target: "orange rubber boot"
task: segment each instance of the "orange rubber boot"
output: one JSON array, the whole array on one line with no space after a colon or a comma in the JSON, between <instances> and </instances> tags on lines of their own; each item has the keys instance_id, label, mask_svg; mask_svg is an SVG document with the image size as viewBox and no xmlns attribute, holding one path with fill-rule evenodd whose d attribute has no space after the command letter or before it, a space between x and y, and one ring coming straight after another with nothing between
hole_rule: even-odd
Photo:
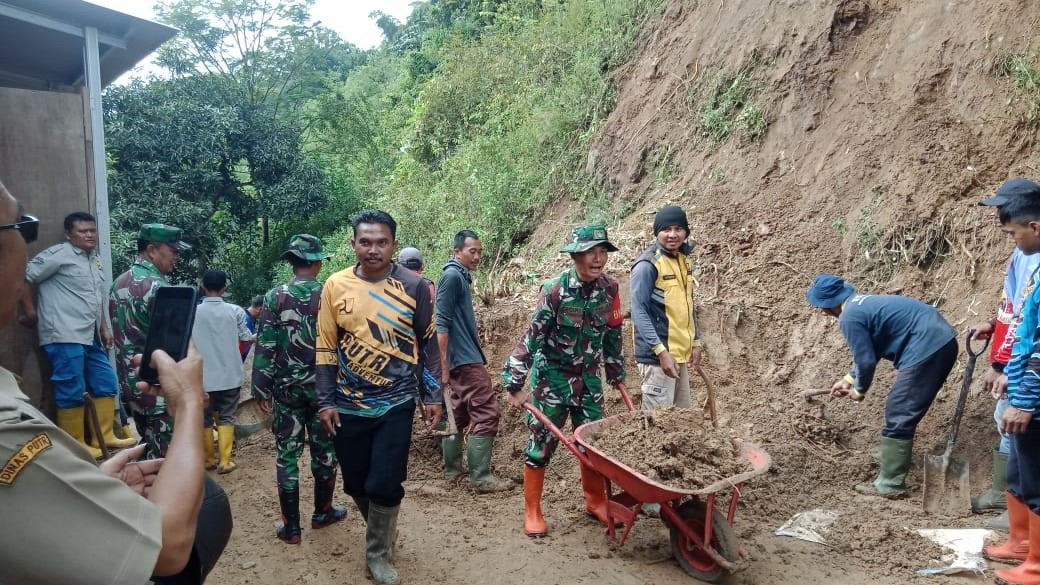
<instances>
[{"instance_id":1,"label":"orange rubber boot","mask_svg":"<svg viewBox=\"0 0 1040 585\"><path fill-rule=\"evenodd\" d=\"M608 523L607 512L607 486L606 479L600 474L585 465L580 466L582 484L586 506L586 513L595 518L605 525Z\"/></svg>"},{"instance_id":2,"label":"orange rubber boot","mask_svg":"<svg viewBox=\"0 0 1040 585\"><path fill-rule=\"evenodd\" d=\"M524 499L525 503L524 522L524 533L530 537L541 537L548 535L548 528L541 509L541 501L544 483L545 467L535 468L525 464L524 469Z\"/></svg>"},{"instance_id":3,"label":"orange rubber boot","mask_svg":"<svg viewBox=\"0 0 1040 585\"><path fill-rule=\"evenodd\" d=\"M996 583L1003 585L1040 585L1040 515L1027 508L1029 527L1029 552L1024 562L1017 567L996 571L994 575Z\"/></svg>"},{"instance_id":4,"label":"orange rubber boot","mask_svg":"<svg viewBox=\"0 0 1040 585\"><path fill-rule=\"evenodd\" d=\"M1016 564L1026 560L1030 549L1030 512L1027 505L1007 491L1006 497L1009 522L1009 534L1007 539L1003 544L984 546L982 553L985 559L996 561Z\"/></svg>"}]
</instances>

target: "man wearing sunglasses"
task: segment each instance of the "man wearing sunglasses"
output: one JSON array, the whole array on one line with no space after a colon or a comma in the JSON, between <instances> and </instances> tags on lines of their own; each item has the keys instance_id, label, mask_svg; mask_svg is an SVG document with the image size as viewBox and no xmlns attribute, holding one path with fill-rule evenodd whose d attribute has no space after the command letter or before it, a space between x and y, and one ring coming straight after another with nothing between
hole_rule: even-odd
<instances>
[{"instance_id":1,"label":"man wearing sunglasses","mask_svg":"<svg viewBox=\"0 0 1040 585\"><path fill-rule=\"evenodd\" d=\"M117 356L117 367L121 389L135 422L139 434L146 445L145 458L150 459L164 457L172 436L173 423L162 398L139 391L136 385L138 381L131 363L133 356L143 351L149 325L149 309L157 288L168 285L167 277L174 269L182 253L192 247L181 240L182 230L177 227L161 224L146 224L141 227L137 241L138 255L131 268L114 279L109 297L109 314L112 325Z\"/></svg>"},{"instance_id":2,"label":"man wearing sunglasses","mask_svg":"<svg viewBox=\"0 0 1040 585\"><path fill-rule=\"evenodd\" d=\"M201 435L203 400L201 359L193 347L186 358L177 364L161 350L153 356L163 387L148 390L163 393L169 409L186 422L178 426L167 459L131 463L143 450L143 445L123 451L98 466L82 444L60 430L28 402L13 373L0 367L0 491L2 495L4 524L12 529L0 531L0 581L28 585L58 583L202 583L219 558L230 534L231 520L226 496L216 483L204 477ZM15 286L0 287L0 328L14 323L26 268L26 244L36 240L38 219L19 212L17 202L0 182L0 279Z\"/></svg>"},{"instance_id":3,"label":"man wearing sunglasses","mask_svg":"<svg viewBox=\"0 0 1040 585\"><path fill-rule=\"evenodd\" d=\"M112 346L112 334L104 318L106 288L101 257L97 252L97 226L95 217L85 212L74 212L64 219L66 241L47 248L32 259L25 272L26 288L22 297L23 316L18 320L26 327L38 326L39 340L52 366L51 382L54 386L58 426L85 445L96 459L103 453L99 447L85 444L84 421L84 393L88 388L96 405L100 421L100 433L108 448L127 448L137 443L130 437L119 439L113 433L118 385L115 371L107 356L106 347ZM39 314L34 301L34 286L39 295ZM97 445L98 437L92 440Z\"/></svg>"}]
</instances>

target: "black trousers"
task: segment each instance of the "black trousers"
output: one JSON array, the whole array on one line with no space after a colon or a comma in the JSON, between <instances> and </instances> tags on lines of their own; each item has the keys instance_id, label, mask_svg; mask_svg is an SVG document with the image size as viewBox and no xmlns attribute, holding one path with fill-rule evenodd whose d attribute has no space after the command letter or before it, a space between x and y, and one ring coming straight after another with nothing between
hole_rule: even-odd
<instances>
[{"instance_id":1,"label":"black trousers","mask_svg":"<svg viewBox=\"0 0 1040 585\"><path fill-rule=\"evenodd\" d=\"M335 451L341 468L345 492L355 498L365 497L375 504L386 507L394 507L399 505L404 495L403 483L406 478L415 402L411 400L392 408L383 416L375 418L340 414L341 427L337 430L334 440Z\"/></svg>"},{"instance_id":2,"label":"black trousers","mask_svg":"<svg viewBox=\"0 0 1040 585\"><path fill-rule=\"evenodd\" d=\"M944 384L956 360L958 352L957 340L953 339L922 362L910 367L899 370L896 380L891 389L886 403L885 424L881 433L883 437L907 440L913 438L918 424L925 415Z\"/></svg>"},{"instance_id":3,"label":"black trousers","mask_svg":"<svg viewBox=\"0 0 1040 585\"><path fill-rule=\"evenodd\" d=\"M1010 435L1010 449L1007 472L1008 491L1021 501L1025 502L1034 513L1040 514L1040 421L1035 416L1022 434Z\"/></svg>"}]
</instances>

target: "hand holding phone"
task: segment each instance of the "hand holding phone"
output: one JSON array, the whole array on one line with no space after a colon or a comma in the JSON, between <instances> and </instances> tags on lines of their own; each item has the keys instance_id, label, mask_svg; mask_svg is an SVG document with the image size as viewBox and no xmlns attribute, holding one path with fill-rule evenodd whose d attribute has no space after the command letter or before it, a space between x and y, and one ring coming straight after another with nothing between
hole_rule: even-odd
<instances>
[{"instance_id":1,"label":"hand holding phone","mask_svg":"<svg viewBox=\"0 0 1040 585\"><path fill-rule=\"evenodd\" d=\"M154 386L142 381L136 382L139 391L163 397L166 402L166 408L170 415L176 417L185 413L192 416L197 412L201 415L208 399L208 394L203 391L202 372L203 360L194 345L190 343L186 358L176 363L163 350L157 350L153 355L153 364L163 382L161 386ZM139 364L141 357L139 353L134 361Z\"/></svg>"},{"instance_id":2,"label":"hand holding phone","mask_svg":"<svg viewBox=\"0 0 1040 585\"><path fill-rule=\"evenodd\" d=\"M152 353L161 349L177 363L187 356L197 304L197 291L196 287L180 286L160 287L156 292L150 312L149 327L141 363L138 373L139 379L153 386L160 385L158 373L152 362Z\"/></svg>"}]
</instances>

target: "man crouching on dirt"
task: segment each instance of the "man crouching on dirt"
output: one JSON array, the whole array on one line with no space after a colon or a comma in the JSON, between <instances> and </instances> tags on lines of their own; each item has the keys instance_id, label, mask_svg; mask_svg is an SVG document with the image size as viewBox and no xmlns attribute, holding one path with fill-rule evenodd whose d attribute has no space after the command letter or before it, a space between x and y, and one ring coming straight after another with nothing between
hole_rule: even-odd
<instances>
[{"instance_id":1,"label":"man crouching on dirt","mask_svg":"<svg viewBox=\"0 0 1040 585\"><path fill-rule=\"evenodd\" d=\"M574 427L604 418L602 380L600 376L601 361L608 382L620 391L625 389L621 334L622 316L618 281L603 272L609 253L618 250L608 239L606 229L599 225L574 228L571 242L560 251L570 253L574 266L542 285L534 314L527 331L508 359L502 374L503 384L509 394L508 401L514 407L523 408L529 397L523 389L529 372L534 395L531 403L561 428L569 415ZM531 430L524 469L524 532L531 537L545 536L549 531L540 507L545 470L558 441L528 412L527 423ZM605 524L607 496L605 478L582 465L581 476L587 513Z\"/></svg>"},{"instance_id":2,"label":"man crouching on dirt","mask_svg":"<svg viewBox=\"0 0 1040 585\"><path fill-rule=\"evenodd\" d=\"M933 306L911 298L895 295L878 295L856 294L853 287L837 276L822 274L817 276L806 295L811 305L838 319L841 330L853 354L854 364L852 371L832 386L831 395L846 396L855 401L862 401L871 385L878 361L883 358L892 361L899 373L886 401L885 424L881 432L880 473L872 483L862 483L855 486L856 492L893 499L904 498L908 492L905 481L911 462L913 439L917 425L927 412L955 363L958 352L955 330Z\"/></svg>"},{"instance_id":3,"label":"man crouching on dirt","mask_svg":"<svg viewBox=\"0 0 1040 585\"><path fill-rule=\"evenodd\" d=\"M1010 437L1010 449L1007 470L1007 504L1010 534L1003 544L984 547L983 554L988 559L1009 563L1022 562L1019 566L994 572L996 583L1019 585L1040 585L1040 424L1034 414L1040 403L1040 289L1037 285L1038 275L1035 271L1025 291L1015 341L1010 360L1005 370L1008 380L1007 393L1009 403L1000 420L1001 432ZM1040 204L1028 198L1018 198L1001 207L998 215L1002 231L1009 234L1025 255L1040 253Z\"/></svg>"},{"instance_id":4,"label":"man crouching on dirt","mask_svg":"<svg viewBox=\"0 0 1040 585\"><path fill-rule=\"evenodd\" d=\"M326 431L332 435L347 494L353 498L366 522L366 569L378 585L398 583L398 574L392 563L397 519L404 491L416 396L423 389L429 394L422 397L427 428L439 421L442 413L442 394L435 382L441 378L440 353L434 327L434 307L428 283L416 273L391 261L396 247L396 221L384 211L365 210L353 221L353 245L358 264L329 276L322 291L317 322L316 369L320 416ZM420 386L418 374L425 365L434 380Z\"/></svg>"}]
</instances>

